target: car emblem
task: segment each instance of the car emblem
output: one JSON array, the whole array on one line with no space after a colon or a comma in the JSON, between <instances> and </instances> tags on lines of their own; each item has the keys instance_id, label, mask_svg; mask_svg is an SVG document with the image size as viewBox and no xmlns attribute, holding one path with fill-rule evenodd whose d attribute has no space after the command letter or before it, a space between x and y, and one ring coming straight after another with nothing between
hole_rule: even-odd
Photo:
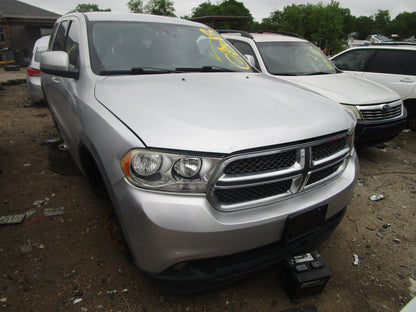
<instances>
[{"instance_id":1,"label":"car emblem","mask_svg":"<svg viewBox=\"0 0 416 312\"><path fill-rule=\"evenodd\" d=\"M382 106L382 111L387 111L391 109L390 105L388 104L386 104Z\"/></svg>"}]
</instances>

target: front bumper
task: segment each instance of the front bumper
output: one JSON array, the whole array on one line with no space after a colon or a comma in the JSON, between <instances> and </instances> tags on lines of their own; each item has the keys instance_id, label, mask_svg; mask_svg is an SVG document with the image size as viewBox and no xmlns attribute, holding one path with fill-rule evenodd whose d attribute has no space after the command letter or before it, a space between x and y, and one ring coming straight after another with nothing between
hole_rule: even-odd
<instances>
[{"instance_id":1,"label":"front bumper","mask_svg":"<svg viewBox=\"0 0 416 312\"><path fill-rule=\"evenodd\" d=\"M120 180L113 186L115 206L133 257L136 263L145 275L160 283L179 282L205 284L216 280L227 281L270 266L289 254L296 253L314 243L334 228L342 218L344 209L352 198L356 180L359 171L358 158L354 152L343 173L333 180L316 188L278 202L255 208L229 212L221 212L212 207L205 196L161 193L147 191L133 187L125 180ZM326 207L325 224L301 239L287 244L282 243L287 216L322 206ZM234 261L232 266L219 267L215 264L215 270L197 270L198 265L189 266L189 270L176 271L171 267L181 263L205 263L225 257L248 253L263 248L270 249L266 246L273 246L273 251L264 257L252 256L249 260Z\"/></svg>"}]
</instances>

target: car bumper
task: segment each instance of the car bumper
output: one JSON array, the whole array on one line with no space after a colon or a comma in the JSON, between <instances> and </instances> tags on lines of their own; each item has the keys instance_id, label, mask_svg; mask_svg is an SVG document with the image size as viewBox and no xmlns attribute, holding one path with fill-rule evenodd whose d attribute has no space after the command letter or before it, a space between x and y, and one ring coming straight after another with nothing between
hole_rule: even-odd
<instances>
[{"instance_id":1,"label":"car bumper","mask_svg":"<svg viewBox=\"0 0 416 312\"><path fill-rule=\"evenodd\" d=\"M342 217L342 212L352 198L356 180L359 171L358 158L354 152L343 173L335 179L312 190L306 191L288 199L260 207L232 212L221 212L212 207L205 196L160 193L147 191L132 186L125 180L120 180L113 186L115 206L133 257L136 263L146 276L161 282L178 281L198 282L218 279L225 280L261 269L279 261L284 257L308 247L333 229ZM191 272L182 273L171 268L177 264L192 263L249 252L275 243L278 250L268 257L246 262L235 262L236 273L232 267L222 271L213 275L207 272L190 269ZM289 244L283 243L287 216L322 206L326 206L325 222L332 226L316 227L315 234L309 233L299 241L293 241Z\"/></svg>"},{"instance_id":2,"label":"car bumper","mask_svg":"<svg viewBox=\"0 0 416 312\"><path fill-rule=\"evenodd\" d=\"M401 118L391 122L379 123L372 123L361 120L358 120L355 130L355 142L357 145L368 144L375 144L385 142L390 140L400 134L403 130L407 128L407 112L408 111L404 110L404 114Z\"/></svg>"},{"instance_id":3,"label":"car bumper","mask_svg":"<svg viewBox=\"0 0 416 312\"><path fill-rule=\"evenodd\" d=\"M44 100L44 95L41 84L41 80L40 77L27 77L26 81L27 83L28 92L32 103L36 103L40 102Z\"/></svg>"}]
</instances>

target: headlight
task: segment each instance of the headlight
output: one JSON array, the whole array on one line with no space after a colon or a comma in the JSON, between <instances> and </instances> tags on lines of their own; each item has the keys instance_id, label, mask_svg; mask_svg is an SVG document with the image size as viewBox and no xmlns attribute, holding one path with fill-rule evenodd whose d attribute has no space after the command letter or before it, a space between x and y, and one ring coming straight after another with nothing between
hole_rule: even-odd
<instances>
[{"instance_id":1,"label":"headlight","mask_svg":"<svg viewBox=\"0 0 416 312\"><path fill-rule=\"evenodd\" d=\"M205 192L209 180L217 164L222 159L211 157L199 157L180 154L158 152L141 149L135 149L128 152L121 161L121 167L125 176L130 182L136 186L151 189L164 191L201 193Z\"/></svg>"},{"instance_id":2,"label":"headlight","mask_svg":"<svg viewBox=\"0 0 416 312\"><path fill-rule=\"evenodd\" d=\"M353 114L357 120L362 119L361 115L356 106L352 105L342 104L345 109L346 107L346 111Z\"/></svg>"}]
</instances>

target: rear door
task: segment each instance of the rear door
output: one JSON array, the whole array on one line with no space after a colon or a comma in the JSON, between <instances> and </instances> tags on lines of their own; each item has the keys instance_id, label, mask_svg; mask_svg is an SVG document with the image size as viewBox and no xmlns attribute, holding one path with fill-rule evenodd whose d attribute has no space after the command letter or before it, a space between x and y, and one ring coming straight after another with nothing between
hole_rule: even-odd
<instances>
[{"instance_id":1,"label":"rear door","mask_svg":"<svg viewBox=\"0 0 416 312\"><path fill-rule=\"evenodd\" d=\"M416 51L389 49L377 49L374 55L367 63L365 67L365 71L363 77L379 82L396 91L404 99L410 96L416 87Z\"/></svg>"},{"instance_id":2,"label":"rear door","mask_svg":"<svg viewBox=\"0 0 416 312\"><path fill-rule=\"evenodd\" d=\"M416 89L416 51L393 49L368 49L353 49L342 54L333 59L336 66L340 69L369 79L380 83L394 90L404 99L410 96Z\"/></svg>"}]
</instances>

